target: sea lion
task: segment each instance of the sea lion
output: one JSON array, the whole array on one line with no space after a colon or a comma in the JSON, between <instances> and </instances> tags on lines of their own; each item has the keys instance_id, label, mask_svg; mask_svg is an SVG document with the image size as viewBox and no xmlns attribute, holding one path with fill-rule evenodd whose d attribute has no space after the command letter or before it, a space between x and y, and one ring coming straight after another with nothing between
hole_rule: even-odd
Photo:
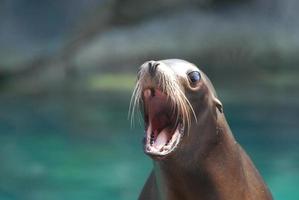
<instances>
[{"instance_id":1,"label":"sea lion","mask_svg":"<svg viewBox=\"0 0 299 200\"><path fill-rule=\"evenodd\" d=\"M183 60L175 59L152 61L145 62L140 68L136 84L131 101L131 112L134 114L138 107L142 112L145 126L144 149L145 153L153 159L154 168L146 182L139 197L140 200L156 200L160 199L173 200L271 200L271 194L249 157L234 138L223 113L223 107L208 77L193 64Z\"/></svg>"}]
</instances>

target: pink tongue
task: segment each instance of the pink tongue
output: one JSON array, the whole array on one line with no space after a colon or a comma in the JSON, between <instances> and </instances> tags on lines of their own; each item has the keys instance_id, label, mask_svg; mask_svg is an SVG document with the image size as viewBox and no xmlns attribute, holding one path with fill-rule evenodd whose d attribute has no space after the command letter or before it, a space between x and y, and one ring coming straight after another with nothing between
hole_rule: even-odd
<instances>
[{"instance_id":1,"label":"pink tongue","mask_svg":"<svg viewBox=\"0 0 299 200\"><path fill-rule=\"evenodd\" d=\"M157 149L161 149L166 143L168 139L167 132L166 128L164 129L159 133L157 138L154 144L154 147Z\"/></svg>"}]
</instances>

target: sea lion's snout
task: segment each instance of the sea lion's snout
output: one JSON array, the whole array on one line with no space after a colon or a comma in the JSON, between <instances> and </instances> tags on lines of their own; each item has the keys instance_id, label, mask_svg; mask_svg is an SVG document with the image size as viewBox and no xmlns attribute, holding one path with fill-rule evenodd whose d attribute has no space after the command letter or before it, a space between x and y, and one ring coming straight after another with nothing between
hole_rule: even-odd
<instances>
[{"instance_id":1,"label":"sea lion's snout","mask_svg":"<svg viewBox=\"0 0 299 200\"><path fill-rule=\"evenodd\" d=\"M166 79L164 80L172 78L169 75L174 73L168 73L172 70L166 65L161 61L156 61L152 60L144 63L140 68L139 75L138 79L143 78L144 83L147 84L147 87L162 87L161 79L163 78ZM157 85L160 84L160 86Z\"/></svg>"}]
</instances>

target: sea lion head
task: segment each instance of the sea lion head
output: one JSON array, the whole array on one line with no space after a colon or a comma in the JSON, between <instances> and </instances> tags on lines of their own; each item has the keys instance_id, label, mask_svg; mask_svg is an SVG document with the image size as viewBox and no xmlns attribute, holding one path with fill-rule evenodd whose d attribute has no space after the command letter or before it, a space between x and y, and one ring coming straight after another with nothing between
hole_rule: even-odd
<instances>
[{"instance_id":1,"label":"sea lion head","mask_svg":"<svg viewBox=\"0 0 299 200\"><path fill-rule=\"evenodd\" d=\"M143 115L145 131L144 144L144 151L153 158L160 160L172 156L180 155L184 150L190 152L190 143L195 143L199 141L201 136L200 129L207 121L206 117L217 117L217 113L222 113L222 104L216 97L215 91L207 76L193 64L184 60L174 59L167 59L169 60L151 61L145 62L140 68L135 88L132 95L131 104L132 120L135 111L139 109Z\"/></svg>"}]
</instances>

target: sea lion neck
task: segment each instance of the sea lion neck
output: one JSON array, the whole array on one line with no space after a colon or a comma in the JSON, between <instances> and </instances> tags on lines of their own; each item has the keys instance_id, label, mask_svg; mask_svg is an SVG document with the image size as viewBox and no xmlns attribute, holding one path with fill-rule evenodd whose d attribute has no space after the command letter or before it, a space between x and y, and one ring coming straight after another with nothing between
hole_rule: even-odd
<instances>
[{"instance_id":1,"label":"sea lion neck","mask_svg":"<svg viewBox=\"0 0 299 200\"><path fill-rule=\"evenodd\" d=\"M195 123L195 119L192 121L193 125L184 136L180 145L174 153L168 157L164 159L160 160L156 160L156 163L168 166L172 166L174 164L179 167L181 166L182 170L185 168L189 170L193 170L198 169L204 167L204 165L200 165L200 163L205 163L213 152L223 148L224 150L217 153L221 157L225 157L221 155L229 154L235 149L237 144L225 119L224 114L217 111L210 106L207 106L206 109L201 109Z\"/></svg>"},{"instance_id":2,"label":"sea lion neck","mask_svg":"<svg viewBox=\"0 0 299 200\"><path fill-rule=\"evenodd\" d=\"M218 199L219 187L218 179L227 176L234 176L231 174L238 174L239 179L243 179L244 177L241 166L242 164L238 152L239 147L230 131L223 114L218 114L216 117L213 110L205 109L203 113L201 113L204 120L199 119L197 126L195 126L190 130L190 134L196 134L183 139L189 145L187 146L181 145L183 148L178 150L179 154L160 161L154 161L154 169L158 184L163 191L168 191L166 199L192 199L192 197L197 196L203 197L203 199ZM212 129L206 127L216 127Z\"/></svg>"}]
</instances>

